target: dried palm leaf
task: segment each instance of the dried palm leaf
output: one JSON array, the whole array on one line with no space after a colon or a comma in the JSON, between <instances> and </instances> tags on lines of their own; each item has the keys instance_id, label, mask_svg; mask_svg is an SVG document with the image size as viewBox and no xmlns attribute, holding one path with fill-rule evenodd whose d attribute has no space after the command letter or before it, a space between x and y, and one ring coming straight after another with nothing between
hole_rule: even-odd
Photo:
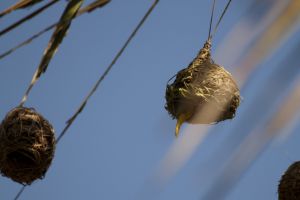
<instances>
[{"instance_id":1,"label":"dried palm leaf","mask_svg":"<svg viewBox=\"0 0 300 200\"><path fill-rule=\"evenodd\" d=\"M20 0L20 1L6 9L0 13L0 18L7 14L8 14L13 11L20 9L27 8L34 5L35 4L39 3L43 0Z\"/></svg>"}]
</instances>

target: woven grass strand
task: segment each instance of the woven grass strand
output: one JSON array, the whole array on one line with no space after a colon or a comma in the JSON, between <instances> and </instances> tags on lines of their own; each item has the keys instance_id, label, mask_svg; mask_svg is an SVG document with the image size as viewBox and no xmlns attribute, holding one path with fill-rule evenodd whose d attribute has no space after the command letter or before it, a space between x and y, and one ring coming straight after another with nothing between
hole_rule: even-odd
<instances>
[{"instance_id":1,"label":"woven grass strand","mask_svg":"<svg viewBox=\"0 0 300 200\"><path fill-rule=\"evenodd\" d=\"M216 0L213 0L213 3L212 8L210 21L209 26L208 41L211 37L211 33L212 25L214 14L215 8L215 4Z\"/></svg>"},{"instance_id":2,"label":"woven grass strand","mask_svg":"<svg viewBox=\"0 0 300 200\"><path fill-rule=\"evenodd\" d=\"M232 0L228 0L228 1L219 19L214 29L214 31L210 37L211 38L214 36L220 24L220 23L222 20L226 12L227 11L230 4Z\"/></svg>"},{"instance_id":3,"label":"woven grass strand","mask_svg":"<svg viewBox=\"0 0 300 200\"><path fill-rule=\"evenodd\" d=\"M14 199L15 200L17 200L21 195L25 189L26 188L26 184L25 186L24 184L17 194Z\"/></svg>"},{"instance_id":4,"label":"woven grass strand","mask_svg":"<svg viewBox=\"0 0 300 200\"><path fill-rule=\"evenodd\" d=\"M110 70L122 54L124 52L131 41L142 26L146 20L152 12L156 6L158 4L159 0L155 0L147 11L146 13L133 31L122 47L116 55L113 60L102 75L100 77L94 86L88 94L77 110L67 122L66 126L65 127L59 135L56 140L56 144L58 144L69 128L75 120L80 113L82 112L90 97L92 96L99 86L109 72ZM19 198L25 190L27 186L22 186L22 187L15 197L14 200L18 200Z\"/></svg>"}]
</instances>

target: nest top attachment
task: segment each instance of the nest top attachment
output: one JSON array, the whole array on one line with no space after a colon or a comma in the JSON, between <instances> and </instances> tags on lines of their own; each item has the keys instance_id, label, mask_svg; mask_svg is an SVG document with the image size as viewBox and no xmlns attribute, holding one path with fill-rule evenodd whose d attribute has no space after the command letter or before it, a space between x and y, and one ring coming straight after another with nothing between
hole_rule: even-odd
<instances>
[{"instance_id":1,"label":"nest top attachment","mask_svg":"<svg viewBox=\"0 0 300 200\"><path fill-rule=\"evenodd\" d=\"M299 200L300 198L300 161L298 161L289 166L289 167L282 177L280 181L280 183L278 187L279 200Z\"/></svg>"},{"instance_id":2,"label":"nest top attachment","mask_svg":"<svg viewBox=\"0 0 300 200\"><path fill-rule=\"evenodd\" d=\"M167 84L165 99L166 97L166 103L165 107L166 109L172 117L177 119L175 134L178 137L179 129L183 122L206 124L216 123L228 119L232 119L238 106L239 106L240 100L239 90L230 73L228 72L222 67L212 62L210 51L211 49L211 40L213 37L231 2L231 0L228 1L220 17L216 24L213 33L212 30L213 19L216 0L213 0L213 3L209 27L208 38L203 47L195 58L188 67L178 72L175 81L171 84Z\"/></svg>"},{"instance_id":3,"label":"nest top attachment","mask_svg":"<svg viewBox=\"0 0 300 200\"><path fill-rule=\"evenodd\" d=\"M166 90L166 103L165 107L166 109L172 117L177 119L176 131L175 132L177 137L180 127L183 122L198 124L210 124L219 122L228 119L232 119L235 115L236 110L240 103L240 96L238 87L230 73L223 68L212 61L210 53L211 43L208 39L194 60L190 63L188 67L178 72L175 80L172 84L168 84Z\"/></svg>"},{"instance_id":4,"label":"nest top attachment","mask_svg":"<svg viewBox=\"0 0 300 200\"><path fill-rule=\"evenodd\" d=\"M0 125L0 170L2 175L10 178L15 181L24 185L30 184L37 179L42 179L51 163L54 156L55 146L55 140L54 131L51 124L42 116L33 109L32 108L18 107L10 111Z\"/></svg>"}]
</instances>

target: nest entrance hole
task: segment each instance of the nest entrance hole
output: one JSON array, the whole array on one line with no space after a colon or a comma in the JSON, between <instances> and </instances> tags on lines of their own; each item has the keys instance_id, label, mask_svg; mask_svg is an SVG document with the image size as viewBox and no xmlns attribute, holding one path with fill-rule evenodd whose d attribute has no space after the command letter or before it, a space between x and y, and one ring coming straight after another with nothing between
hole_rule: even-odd
<instances>
[{"instance_id":1,"label":"nest entrance hole","mask_svg":"<svg viewBox=\"0 0 300 200\"><path fill-rule=\"evenodd\" d=\"M32 166L34 166L36 164L33 158L34 157L33 153L25 150L20 150L22 149L11 152L7 156L7 162L14 166L16 168L26 168Z\"/></svg>"}]
</instances>

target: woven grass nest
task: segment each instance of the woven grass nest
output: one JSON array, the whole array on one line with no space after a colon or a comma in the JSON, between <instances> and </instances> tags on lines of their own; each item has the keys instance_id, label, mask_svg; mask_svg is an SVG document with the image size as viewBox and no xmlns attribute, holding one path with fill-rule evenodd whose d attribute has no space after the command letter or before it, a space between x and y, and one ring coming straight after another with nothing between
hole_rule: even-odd
<instances>
[{"instance_id":1,"label":"woven grass nest","mask_svg":"<svg viewBox=\"0 0 300 200\"><path fill-rule=\"evenodd\" d=\"M54 155L55 147L55 140L54 131L51 124L43 117L32 108L16 107L8 113L0 126L0 170L2 175L8 177L17 182L26 185L30 184L37 179L42 179L51 163Z\"/></svg>"},{"instance_id":2,"label":"woven grass nest","mask_svg":"<svg viewBox=\"0 0 300 200\"><path fill-rule=\"evenodd\" d=\"M228 119L232 119L235 115L236 110L240 103L240 95L238 87L230 73L220 66L214 63L211 58L210 54L211 42L208 40L195 59L192 61L188 67L178 72L175 80L172 84L168 84L166 90L166 103L165 107L166 109L172 117L177 119L176 132L176 137L178 134L181 123L186 122L194 124L210 124L219 122Z\"/></svg>"},{"instance_id":3,"label":"woven grass nest","mask_svg":"<svg viewBox=\"0 0 300 200\"><path fill-rule=\"evenodd\" d=\"M300 161L298 161L289 166L289 167L282 177L278 188L279 200L299 200L300 198Z\"/></svg>"}]
</instances>

